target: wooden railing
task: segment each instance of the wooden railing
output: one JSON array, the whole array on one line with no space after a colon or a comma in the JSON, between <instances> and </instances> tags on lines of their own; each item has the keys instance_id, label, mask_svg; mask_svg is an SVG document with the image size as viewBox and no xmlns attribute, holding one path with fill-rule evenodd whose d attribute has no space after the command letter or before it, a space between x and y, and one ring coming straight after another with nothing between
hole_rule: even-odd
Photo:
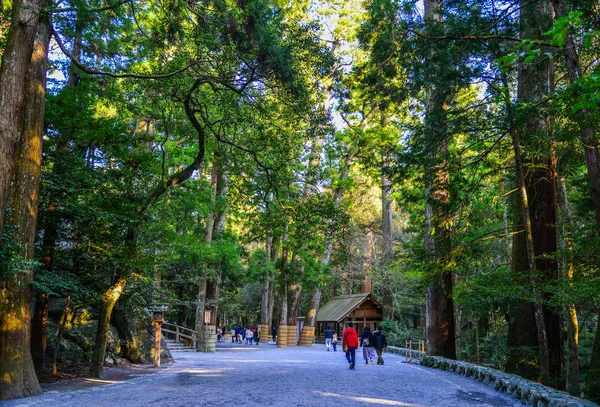
<instances>
[{"instance_id":1,"label":"wooden railing","mask_svg":"<svg viewBox=\"0 0 600 407\"><path fill-rule=\"evenodd\" d=\"M174 324L165 322L162 325L161 329L164 335L173 339L177 342L182 342L189 346L191 346L196 350L197 342L197 336L196 331Z\"/></svg>"}]
</instances>

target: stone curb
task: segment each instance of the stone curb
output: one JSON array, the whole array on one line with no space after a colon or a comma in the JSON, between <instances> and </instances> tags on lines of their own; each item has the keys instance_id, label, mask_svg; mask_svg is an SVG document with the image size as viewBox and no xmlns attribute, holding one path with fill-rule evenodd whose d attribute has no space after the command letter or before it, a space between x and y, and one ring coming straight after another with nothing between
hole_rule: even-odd
<instances>
[{"instance_id":1,"label":"stone curb","mask_svg":"<svg viewBox=\"0 0 600 407\"><path fill-rule=\"evenodd\" d=\"M425 356L420 364L424 366L435 368L459 374L479 381L498 391L506 394L516 399L520 400L523 404L535 407L600 407L596 404L573 396L565 392L557 390L523 378L519 376L503 372L495 369L464 362L439 357Z\"/></svg>"}]
</instances>

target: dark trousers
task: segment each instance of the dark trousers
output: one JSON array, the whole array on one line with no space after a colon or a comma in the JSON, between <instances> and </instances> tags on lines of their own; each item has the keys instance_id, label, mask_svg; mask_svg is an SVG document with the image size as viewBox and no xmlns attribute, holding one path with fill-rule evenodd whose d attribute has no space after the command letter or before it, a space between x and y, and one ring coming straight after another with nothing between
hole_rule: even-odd
<instances>
[{"instance_id":1,"label":"dark trousers","mask_svg":"<svg viewBox=\"0 0 600 407\"><path fill-rule=\"evenodd\" d=\"M348 361L348 363L355 365L356 349L355 347L348 347L348 350L345 355Z\"/></svg>"},{"instance_id":2,"label":"dark trousers","mask_svg":"<svg viewBox=\"0 0 600 407\"><path fill-rule=\"evenodd\" d=\"M384 360L382 355L383 349L376 349L376 351L378 358L377 364L384 364Z\"/></svg>"}]
</instances>

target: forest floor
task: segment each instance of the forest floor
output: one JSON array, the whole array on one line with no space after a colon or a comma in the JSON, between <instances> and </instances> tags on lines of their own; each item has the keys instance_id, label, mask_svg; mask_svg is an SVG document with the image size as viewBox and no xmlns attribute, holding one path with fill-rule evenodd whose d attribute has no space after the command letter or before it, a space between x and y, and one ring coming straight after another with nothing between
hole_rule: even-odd
<instances>
[{"instance_id":1,"label":"forest floor","mask_svg":"<svg viewBox=\"0 0 600 407\"><path fill-rule=\"evenodd\" d=\"M522 406L519 402L499 393L476 381L448 372L405 363L403 358L386 353L384 366L365 365L361 352L357 352L356 370L350 370L342 351L327 352L324 345L315 345L311 348L299 347L279 349L274 344L246 345L219 343L217 353L173 352L175 363L155 373L135 378L85 389L64 391L55 389L41 396L5 402L6 407L53 406L67 407L118 406L138 407L145 406L224 406L241 405L245 407L285 406L346 407L361 406L446 407L510 407Z\"/></svg>"},{"instance_id":2,"label":"forest floor","mask_svg":"<svg viewBox=\"0 0 600 407\"><path fill-rule=\"evenodd\" d=\"M159 368L154 368L153 364L132 364L128 363L105 367L104 373L104 377L101 379L94 378L89 375L89 364L73 364L66 366L59 366L62 368L56 376L52 375L48 368L48 373L39 378L41 386L44 392L61 392L87 389L93 387L102 386L106 384L113 384L136 378L154 374L159 372L170 366L170 364L163 365Z\"/></svg>"}]
</instances>

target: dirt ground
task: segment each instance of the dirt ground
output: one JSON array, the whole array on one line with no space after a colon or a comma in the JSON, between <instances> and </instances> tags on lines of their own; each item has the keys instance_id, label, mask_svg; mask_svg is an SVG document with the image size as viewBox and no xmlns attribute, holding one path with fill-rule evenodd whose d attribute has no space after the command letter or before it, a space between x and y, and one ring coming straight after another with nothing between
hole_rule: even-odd
<instances>
[{"instance_id":1,"label":"dirt ground","mask_svg":"<svg viewBox=\"0 0 600 407\"><path fill-rule=\"evenodd\" d=\"M168 368L172 364L164 364L159 368L154 368L153 364L124 364L105 366L104 375L102 379L93 378L89 376L89 364L76 364L78 365L61 366L58 376L53 376L48 369L46 374L42 374L39 378L42 389L46 392L59 392L75 390L81 390L103 385L120 382L135 378L154 374ZM60 373L61 370L68 371L69 373Z\"/></svg>"}]
</instances>

